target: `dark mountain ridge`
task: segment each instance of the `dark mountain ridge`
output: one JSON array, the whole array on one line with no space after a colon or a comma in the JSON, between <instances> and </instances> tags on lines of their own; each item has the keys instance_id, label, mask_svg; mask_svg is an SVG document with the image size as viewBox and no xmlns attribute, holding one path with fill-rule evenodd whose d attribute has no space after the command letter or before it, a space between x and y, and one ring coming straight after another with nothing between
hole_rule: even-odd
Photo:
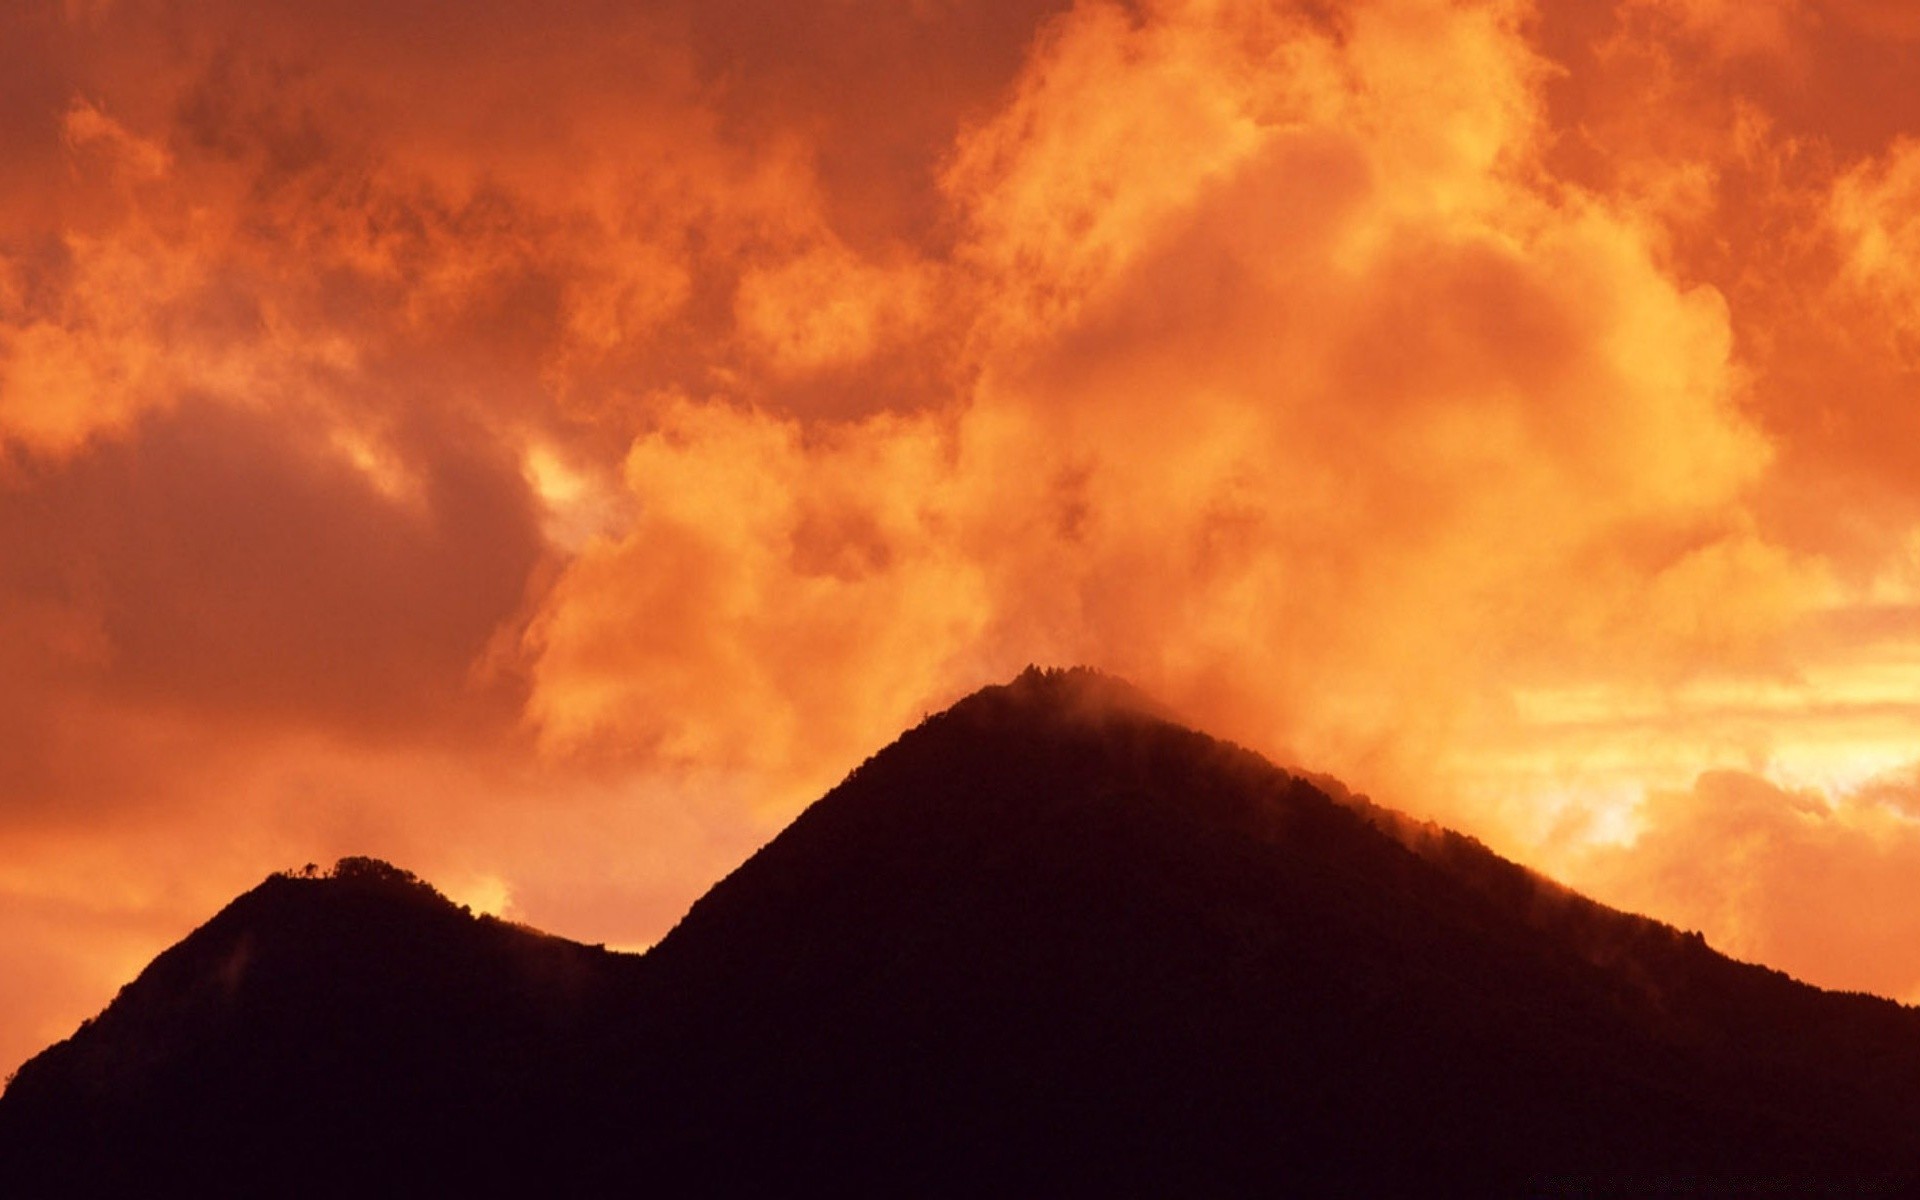
<instances>
[{"instance_id":1,"label":"dark mountain ridge","mask_svg":"<svg viewBox=\"0 0 1920 1200\"><path fill-rule=\"evenodd\" d=\"M385 1163L396 1173L388 1182L429 1177L426 1164L444 1160L478 1176L502 1165L500 1148L473 1136L477 1128L524 1128L575 1088L580 1070L565 1057L606 1027L615 998L628 992L640 961L466 912L413 875L373 859L345 859L327 874L273 875L156 959L94 1021L21 1067L0 1103L0 1194L153 1194L155 1178L191 1183L180 1194L313 1194L367 1181L358 1172Z\"/></svg>"},{"instance_id":2,"label":"dark mountain ridge","mask_svg":"<svg viewBox=\"0 0 1920 1200\"><path fill-rule=\"evenodd\" d=\"M12 1194L151 1193L159 1180L195 1193L383 1191L1015 1194L1612 1194L1688 1186L1755 1190L1904 1189L1920 1158L1920 1013L1871 997L1827 993L1716 954L1695 935L1603 908L1454 835L1284 773L1251 753L1179 726L1134 689L1092 672L1029 672L930 718L868 761L708 894L644 957L610 954L465 913L396 868L351 859L328 878L271 878L159 958L96 1021L26 1065L0 1102L0 1189Z\"/></svg>"}]
</instances>

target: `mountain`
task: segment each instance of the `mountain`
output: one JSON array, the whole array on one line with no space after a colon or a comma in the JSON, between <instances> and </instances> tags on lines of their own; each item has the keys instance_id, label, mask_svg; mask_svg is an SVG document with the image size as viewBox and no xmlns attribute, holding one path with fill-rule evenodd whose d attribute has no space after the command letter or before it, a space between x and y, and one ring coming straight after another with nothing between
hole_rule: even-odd
<instances>
[{"instance_id":1,"label":"mountain","mask_svg":"<svg viewBox=\"0 0 1920 1200\"><path fill-rule=\"evenodd\" d=\"M1415 822L1183 727L1126 684L1086 671L1029 672L931 718L868 761L708 894L644 957L611 954L465 913L397 868L351 859L325 878L271 878L158 959L97 1019L23 1068L0 1102L0 1190L12 1194L331 1194L366 1191L723 1194L1576 1194L1900 1191L1920 1173L1920 1013L1873 997L1827 993L1716 954L1698 937L1596 905L1444 830Z\"/></svg>"},{"instance_id":2,"label":"mountain","mask_svg":"<svg viewBox=\"0 0 1920 1200\"><path fill-rule=\"evenodd\" d=\"M152 962L97 1019L22 1067L0 1101L0 1195L325 1194L390 1190L443 1178L525 1171L524 1136L491 1140L508 1129L558 1141L545 1115L569 1097L580 1076L577 1056L607 1022L614 998L629 990L640 961L465 912L409 873L371 859L346 859L325 876L274 875Z\"/></svg>"}]
</instances>

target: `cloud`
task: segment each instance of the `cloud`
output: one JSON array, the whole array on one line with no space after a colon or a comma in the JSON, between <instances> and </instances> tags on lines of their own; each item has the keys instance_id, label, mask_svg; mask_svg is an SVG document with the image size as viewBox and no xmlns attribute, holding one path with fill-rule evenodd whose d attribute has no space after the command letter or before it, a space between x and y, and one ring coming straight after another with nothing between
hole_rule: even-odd
<instances>
[{"instance_id":1,"label":"cloud","mask_svg":"<svg viewBox=\"0 0 1920 1200\"><path fill-rule=\"evenodd\" d=\"M1659 20L1671 21L1685 38L1704 44L1714 55L1729 58L1753 55L1784 55L1790 52L1794 40L1815 17L1804 0L1762 0L1756 3L1737 3L1730 0L1629 0L1628 9L1641 11Z\"/></svg>"},{"instance_id":2,"label":"cloud","mask_svg":"<svg viewBox=\"0 0 1920 1200\"><path fill-rule=\"evenodd\" d=\"M1575 878L1605 898L1703 932L1721 950L1838 987L1912 1000L1920 990L1920 974L1907 950L1920 930L1915 890L1920 874L1920 796L1911 767L1836 796L1805 789L1785 788L1747 772L1720 771L1703 774L1690 789L1652 793L1641 814L1643 829L1629 846L1596 851Z\"/></svg>"},{"instance_id":3,"label":"cloud","mask_svg":"<svg viewBox=\"0 0 1920 1200\"><path fill-rule=\"evenodd\" d=\"M1903 139L1895 143L1884 157L1856 166L1835 182L1830 201L1830 217L1841 246L1841 280L1862 292L1867 306L1882 311L1906 344L1893 350L1913 354L1913 338L1920 333L1920 270L1913 265L1916 251L1920 251L1920 143Z\"/></svg>"},{"instance_id":4,"label":"cloud","mask_svg":"<svg viewBox=\"0 0 1920 1200\"><path fill-rule=\"evenodd\" d=\"M1230 6L1164 5L1145 18L1094 4L1050 26L1001 117L964 135L946 181L970 233L954 254L952 302L969 327L949 421L842 423L810 438L776 415L682 400L626 462L639 522L621 540L587 548L546 601L533 714L555 738L606 727L711 753L835 712L851 732L806 743L849 747L880 740L930 700L966 687L982 663L1088 659L1119 667L1198 712L1336 771L1380 770L1388 744L1444 739L1435 679L1474 706L1515 682L1594 670L1661 679L1694 665L1763 657L1798 566L1756 537L1741 502L1770 461L1767 440L1741 417L1727 306L1715 291L1672 281L1640 228L1596 202L1539 187L1537 89L1546 69L1519 38L1518 12L1487 5L1458 21L1432 5L1368 10L1343 30ZM813 480L832 480L855 517L821 517L812 507ZM817 529L839 529L841 574L818 573Z\"/></svg>"},{"instance_id":5,"label":"cloud","mask_svg":"<svg viewBox=\"0 0 1920 1200\"><path fill-rule=\"evenodd\" d=\"M367 731L476 719L483 710L462 703L463 682L498 625L515 613L542 547L517 464L494 461L443 429L415 433L430 448L411 460L416 491L396 500L325 440L293 421L200 407L147 421L136 441L94 454L32 488L32 505L8 505L0 514L0 586L9 608L43 627L37 657L64 687L116 702L246 721L280 718ZM32 671L0 690L35 687ZM33 799L15 791L15 807Z\"/></svg>"},{"instance_id":6,"label":"cloud","mask_svg":"<svg viewBox=\"0 0 1920 1200\"><path fill-rule=\"evenodd\" d=\"M782 376L867 363L883 345L910 337L928 320L929 284L911 263L891 270L864 262L839 245L819 244L783 262L744 273L735 294L735 321L746 341Z\"/></svg>"},{"instance_id":7,"label":"cloud","mask_svg":"<svg viewBox=\"0 0 1920 1200\"><path fill-rule=\"evenodd\" d=\"M510 897L521 917L609 941L643 942L800 803L921 714L1032 662L1088 662L1126 674L1197 721L1653 907L1798 955L1766 896L1668 879L1685 846L1755 845L1782 888L1904 859L1867 782L1911 757L1910 664L1920 660L1920 506L1910 402L1914 329L1912 23L1898 4L1560 0L1012 0L991 4L589 3L539 17L511 3L116 3L11 6L0 39L23 50L0 95L0 723L0 886L21 916L0 938L33 978L0 1026L35 1029L264 870L344 853L389 853L447 886ZM1804 968L1836 981L1884 947L1840 939ZM75 880L129 879L93 900Z\"/></svg>"},{"instance_id":8,"label":"cloud","mask_svg":"<svg viewBox=\"0 0 1920 1200\"><path fill-rule=\"evenodd\" d=\"M659 430L635 443L625 463L625 479L639 515L618 539L601 539L581 552L552 590L530 635L537 657L529 710L550 750L609 742L649 760L755 768L809 787L824 785L872 747L874 736L969 671L960 662L974 647L986 610L977 568L949 538L954 532L945 436L934 420L880 416L807 442L797 424L746 410L683 401L665 413Z\"/></svg>"}]
</instances>

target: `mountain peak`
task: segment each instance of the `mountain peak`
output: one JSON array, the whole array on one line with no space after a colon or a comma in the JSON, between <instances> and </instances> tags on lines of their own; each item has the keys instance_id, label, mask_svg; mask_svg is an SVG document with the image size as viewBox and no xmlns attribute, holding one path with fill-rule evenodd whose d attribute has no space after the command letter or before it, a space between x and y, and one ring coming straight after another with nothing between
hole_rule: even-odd
<instances>
[{"instance_id":1,"label":"mountain peak","mask_svg":"<svg viewBox=\"0 0 1920 1200\"><path fill-rule=\"evenodd\" d=\"M321 868L311 862L300 869L277 872L262 886L302 885L293 891L307 901L319 903L336 902L347 898L376 899L430 909L450 910L459 907L436 888L412 872L377 858L357 855L339 858L331 868Z\"/></svg>"},{"instance_id":2,"label":"mountain peak","mask_svg":"<svg viewBox=\"0 0 1920 1200\"><path fill-rule=\"evenodd\" d=\"M1084 665L1065 668L1030 665L1008 683L983 687L955 704L939 716L1031 722L1094 724L1118 716L1173 722L1179 720L1171 710L1123 678Z\"/></svg>"}]
</instances>

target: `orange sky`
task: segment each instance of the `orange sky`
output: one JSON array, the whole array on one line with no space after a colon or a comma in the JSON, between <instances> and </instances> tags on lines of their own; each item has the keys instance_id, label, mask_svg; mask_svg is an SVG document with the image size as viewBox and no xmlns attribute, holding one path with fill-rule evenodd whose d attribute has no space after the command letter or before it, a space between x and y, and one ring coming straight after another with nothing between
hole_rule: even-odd
<instances>
[{"instance_id":1,"label":"orange sky","mask_svg":"<svg viewBox=\"0 0 1920 1200\"><path fill-rule=\"evenodd\" d=\"M1578 886L1820 983L1920 998L1920 18L1907 0L667 0L541 8L495 0L0 0L0 720L0 1066L11 1066L100 1007L143 961L270 870L357 852L391 857L463 898L581 939L642 946L816 793L920 715L1034 661L1120 671L1207 727L1463 829Z\"/></svg>"}]
</instances>

